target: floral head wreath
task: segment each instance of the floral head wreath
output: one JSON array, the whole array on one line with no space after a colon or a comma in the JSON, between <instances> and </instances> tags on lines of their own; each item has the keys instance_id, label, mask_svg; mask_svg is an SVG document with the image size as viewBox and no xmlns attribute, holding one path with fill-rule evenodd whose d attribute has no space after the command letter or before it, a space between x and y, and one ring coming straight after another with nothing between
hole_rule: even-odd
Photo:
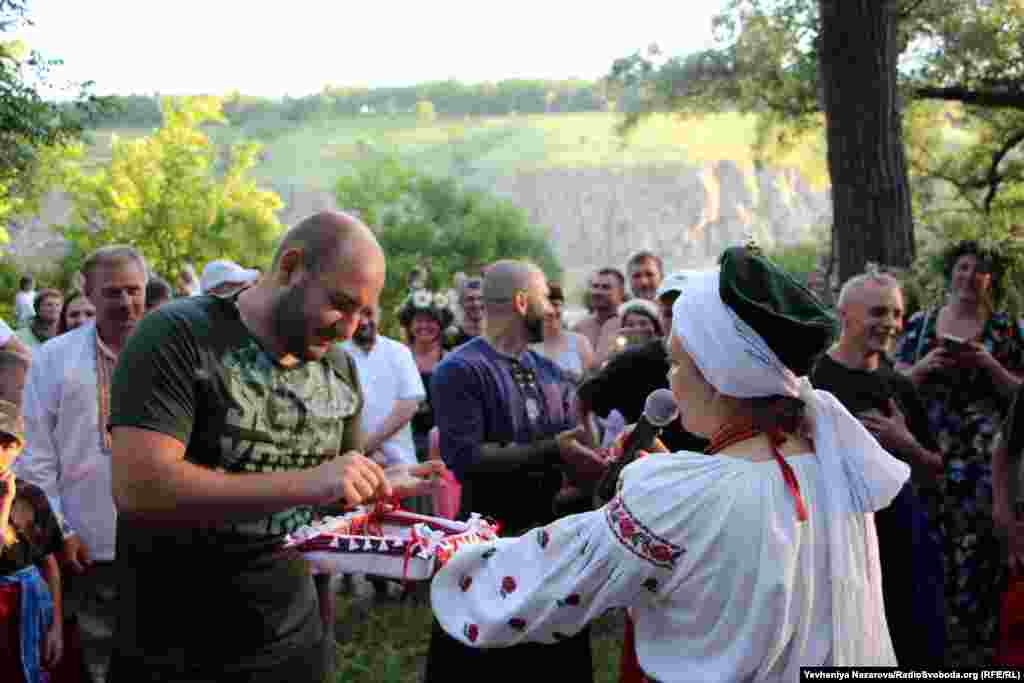
<instances>
[{"instance_id":1,"label":"floral head wreath","mask_svg":"<svg viewBox=\"0 0 1024 683\"><path fill-rule=\"evenodd\" d=\"M404 327L408 327L417 313L426 313L432 315L438 322L442 330L450 326L455 316L448 296L442 292L432 292L426 289L418 289L410 292L398 309L398 317L400 324Z\"/></svg>"}]
</instances>

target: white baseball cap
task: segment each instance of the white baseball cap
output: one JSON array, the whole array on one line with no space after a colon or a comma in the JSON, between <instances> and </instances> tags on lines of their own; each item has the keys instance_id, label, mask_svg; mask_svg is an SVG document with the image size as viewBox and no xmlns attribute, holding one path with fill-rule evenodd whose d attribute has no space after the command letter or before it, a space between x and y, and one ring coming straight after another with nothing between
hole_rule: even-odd
<instances>
[{"instance_id":1,"label":"white baseball cap","mask_svg":"<svg viewBox=\"0 0 1024 683\"><path fill-rule=\"evenodd\" d=\"M243 285L255 281L259 275L258 271L244 268L232 261L226 260L216 260L207 263L203 270L200 283L202 293L208 293L213 289L223 284L228 283Z\"/></svg>"}]
</instances>

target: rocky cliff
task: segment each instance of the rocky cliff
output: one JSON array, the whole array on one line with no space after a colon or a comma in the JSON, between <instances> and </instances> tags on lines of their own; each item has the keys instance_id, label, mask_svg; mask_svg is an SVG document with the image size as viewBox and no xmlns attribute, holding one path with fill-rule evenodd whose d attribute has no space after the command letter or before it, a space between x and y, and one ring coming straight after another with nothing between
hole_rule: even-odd
<instances>
[{"instance_id":1,"label":"rocky cliff","mask_svg":"<svg viewBox=\"0 0 1024 683\"><path fill-rule=\"evenodd\" d=\"M711 263L724 247L754 235L767 246L792 243L808 238L814 228L829 225L831 209L827 190L811 189L793 169L746 169L729 160L702 165L670 164L618 167L548 168L537 170L521 170L500 177L488 188L523 208L533 222L549 229L557 252L571 280L595 267L607 265L623 267L629 255L642 248L661 254L672 267L695 267ZM47 226L68 222L71 213L67 199L58 193L49 198L41 215L10 225L11 243L6 247L19 261L31 266L43 266L59 258L65 249L62 239ZM288 226L311 212L334 206L334 197L329 192L294 186L276 187L286 205L281 214L281 221Z\"/></svg>"}]
</instances>

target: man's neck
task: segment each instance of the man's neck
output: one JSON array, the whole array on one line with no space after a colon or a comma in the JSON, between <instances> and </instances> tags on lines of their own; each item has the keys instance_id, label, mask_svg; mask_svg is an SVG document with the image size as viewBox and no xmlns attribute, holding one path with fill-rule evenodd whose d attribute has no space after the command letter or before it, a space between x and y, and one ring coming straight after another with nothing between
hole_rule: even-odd
<instances>
[{"instance_id":1,"label":"man's neck","mask_svg":"<svg viewBox=\"0 0 1024 683\"><path fill-rule=\"evenodd\" d=\"M461 326L462 331L469 336L479 336L481 333L481 321L472 321L468 319L465 319Z\"/></svg>"},{"instance_id":2,"label":"man's neck","mask_svg":"<svg viewBox=\"0 0 1024 683\"><path fill-rule=\"evenodd\" d=\"M117 335L106 332L98 325L96 327L96 333L103 345L111 352L117 356L126 341L127 335Z\"/></svg>"},{"instance_id":3,"label":"man's neck","mask_svg":"<svg viewBox=\"0 0 1024 683\"><path fill-rule=\"evenodd\" d=\"M489 344L499 352L512 357L519 357L528 347L528 340L521 324L515 324L511 322L505 323L495 320L493 325L489 324L489 329L484 337Z\"/></svg>"},{"instance_id":4,"label":"man's neck","mask_svg":"<svg viewBox=\"0 0 1024 683\"><path fill-rule=\"evenodd\" d=\"M270 311L272 310L270 293L257 285L240 292L235 301L241 322L260 343L266 351L276 358L280 364L289 367L299 364L301 360L292 354L288 353L273 333L273 324Z\"/></svg>"},{"instance_id":5,"label":"man's neck","mask_svg":"<svg viewBox=\"0 0 1024 683\"><path fill-rule=\"evenodd\" d=\"M607 321L613 318L617 315L617 308L612 307L604 310L594 310L593 317L599 326L603 326Z\"/></svg>"},{"instance_id":6,"label":"man's neck","mask_svg":"<svg viewBox=\"0 0 1024 683\"><path fill-rule=\"evenodd\" d=\"M828 355L836 362L848 368L867 371L874 371L878 369L880 365L880 353L874 352L866 352L863 350L855 348L848 344L839 343L828 351Z\"/></svg>"}]
</instances>

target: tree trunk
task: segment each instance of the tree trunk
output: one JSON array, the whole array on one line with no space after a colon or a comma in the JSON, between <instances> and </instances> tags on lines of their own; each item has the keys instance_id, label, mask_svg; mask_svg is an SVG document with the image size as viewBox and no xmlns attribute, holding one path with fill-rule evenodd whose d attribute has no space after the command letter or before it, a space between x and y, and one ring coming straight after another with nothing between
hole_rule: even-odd
<instances>
[{"instance_id":1,"label":"tree trunk","mask_svg":"<svg viewBox=\"0 0 1024 683\"><path fill-rule=\"evenodd\" d=\"M868 262L895 267L908 267L914 256L913 223L897 90L897 3L892 0L819 0L821 22L819 67L825 111L829 170L832 182L833 230L841 282L864 271Z\"/></svg>"}]
</instances>

